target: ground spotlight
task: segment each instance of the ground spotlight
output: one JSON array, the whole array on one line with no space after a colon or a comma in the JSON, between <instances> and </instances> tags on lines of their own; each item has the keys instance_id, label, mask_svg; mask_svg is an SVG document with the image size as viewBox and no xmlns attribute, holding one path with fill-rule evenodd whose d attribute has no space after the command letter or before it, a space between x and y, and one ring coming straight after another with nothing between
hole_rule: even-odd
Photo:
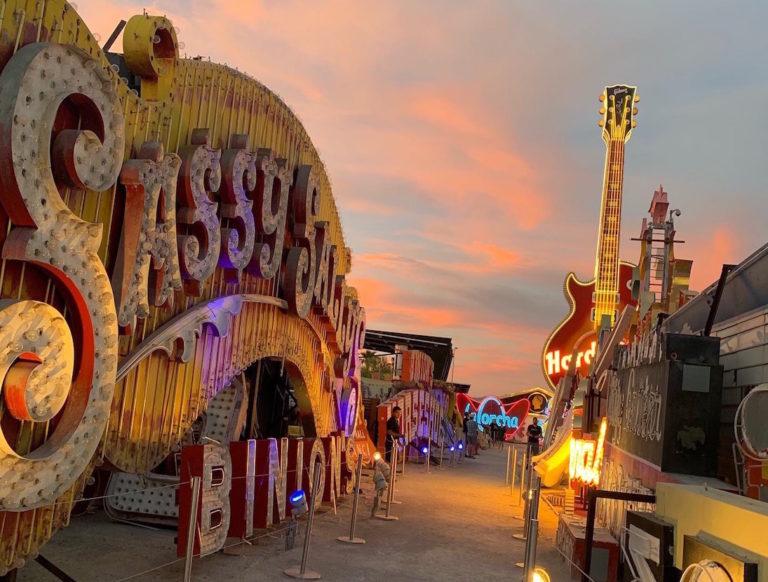
<instances>
[{"instance_id":1,"label":"ground spotlight","mask_svg":"<svg viewBox=\"0 0 768 582\"><path fill-rule=\"evenodd\" d=\"M422 454L426 455L428 452L428 448L427 446L423 446L421 450Z\"/></svg>"},{"instance_id":2,"label":"ground spotlight","mask_svg":"<svg viewBox=\"0 0 768 582\"><path fill-rule=\"evenodd\" d=\"M533 571L532 578L532 582L551 582L550 577L546 571L541 568L537 568Z\"/></svg>"},{"instance_id":3,"label":"ground spotlight","mask_svg":"<svg viewBox=\"0 0 768 582\"><path fill-rule=\"evenodd\" d=\"M302 515L308 511L308 506L306 496L303 490L298 490L290 495L289 501L291 505L292 511L292 516L295 517Z\"/></svg>"},{"instance_id":4,"label":"ground spotlight","mask_svg":"<svg viewBox=\"0 0 768 582\"><path fill-rule=\"evenodd\" d=\"M375 462L381 460L381 453L377 451L373 453L373 458Z\"/></svg>"},{"instance_id":5,"label":"ground spotlight","mask_svg":"<svg viewBox=\"0 0 768 582\"><path fill-rule=\"evenodd\" d=\"M459 450L463 450L464 447L462 442L460 441L458 444L458 448Z\"/></svg>"},{"instance_id":6,"label":"ground spotlight","mask_svg":"<svg viewBox=\"0 0 768 582\"><path fill-rule=\"evenodd\" d=\"M454 452L455 448L453 445L451 445L449 450L451 451L449 452Z\"/></svg>"}]
</instances>

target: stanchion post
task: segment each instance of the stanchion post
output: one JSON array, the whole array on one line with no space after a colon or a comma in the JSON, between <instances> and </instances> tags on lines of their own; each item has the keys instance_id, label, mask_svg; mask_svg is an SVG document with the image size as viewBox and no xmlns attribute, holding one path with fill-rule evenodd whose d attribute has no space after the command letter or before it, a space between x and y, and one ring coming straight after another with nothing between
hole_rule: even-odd
<instances>
[{"instance_id":1,"label":"stanchion post","mask_svg":"<svg viewBox=\"0 0 768 582\"><path fill-rule=\"evenodd\" d=\"M403 502L394 499L395 488L395 484L397 479L397 469L392 473L391 488L391 501L387 501L387 504L399 505ZM393 466L395 466L396 468L399 451L396 443L395 446L396 450L394 454L393 460ZM405 457L405 445L403 448L403 457ZM390 499L389 496L388 494L388 499Z\"/></svg>"},{"instance_id":2,"label":"stanchion post","mask_svg":"<svg viewBox=\"0 0 768 582\"><path fill-rule=\"evenodd\" d=\"M526 469L527 454L524 450L522 458L521 470L520 479L520 487L518 491L518 505L520 505L523 499L523 491L525 487Z\"/></svg>"},{"instance_id":3,"label":"stanchion post","mask_svg":"<svg viewBox=\"0 0 768 582\"><path fill-rule=\"evenodd\" d=\"M311 579L313 580L322 578L320 574L311 570L306 570L311 538L311 533L316 504L315 496L319 490L319 481L322 464L318 461L314 465L313 488L310 497L310 504L301 563L300 567L293 567L284 571L284 574L292 578L305 579Z\"/></svg>"},{"instance_id":4,"label":"stanchion post","mask_svg":"<svg viewBox=\"0 0 768 582\"><path fill-rule=\"evenodd\" d=\"M426 472L429 474L430 470L431 446L431 423L428 415L427 422L427 451L425 457Z\"/></svg>"},{"instance_id":5,"label":"stanchion post","mask_svg":"<svg viewBox=\"0 0 768 582\"><path fill-rule=\"evenodd\" d=\"M397 447L393 447L392 452L392 461L390 479L386 512L384 516L376 515L376 518L390 521L394 521L400 519L396 516L391 516L391 509L394 499L394 491L397 460Z\"/></svg>"},{"instance_id":6,"label":"stanchion post","mask_svg":"<svg viewBox=\"0 0 768 582\"><path fill-rule=\"evenodd\" d=\"M506 486L509 482L510 473L511 453L511 449L508 445L507 450L506 472L505 475L505 484Z\"/></svg>"},{"instance_id":7,"label":"stanchion post","mask_svg":"<svg viewBox=\"0 0 768 582\"><path fill-rule=\"evenodd\" d=\"M195 538L196 538L197 524L198 507L201 484L201 478L196 476L192 478L191 488L192 486L189 519L189 523L187 535L187 544L185 558L184 582L190 582Z\"/></svg>"},{"instance_id":8,"label":"stanchion post","mask_svg":"<svg viewBox=\"0 0 768 582\"><path fill-rule=\"evenodd\" d=\"M535 475L532 479L531 486L530 512L527 533L522 582L528 582L531 574L535 568L537 546L538 524L538 511L541 481L539 476Z\"/></svg>"},{"instance_id":9,"label":"stanchion post","mask_svg":"<svg viewBox=\"0 0 768 582\"><path fill-rule=\"evenodd\" d=\"M352 514L351 519L349 537L342 536L337 538L338 541L347 543L358 544L365 544L365 539L355 537L355 532L359 498L360 487L362 472L362 467L363 461L362 454L358 454L358 458L356 474L355 490L353 500Z\"/></svg>"},{"instance_id":10,"label":"stanchion post","mask_svg":"<svg viewBox=\"0 0 768 582\"><path fill-rule=\"evenodd\" d=\"M515 492L514 491L516 484L517 470L518 452L518 448L513 444L510 446L514 449L513 452L512 472L511 481L511 492Z\"/></svg>"}]
</instances>

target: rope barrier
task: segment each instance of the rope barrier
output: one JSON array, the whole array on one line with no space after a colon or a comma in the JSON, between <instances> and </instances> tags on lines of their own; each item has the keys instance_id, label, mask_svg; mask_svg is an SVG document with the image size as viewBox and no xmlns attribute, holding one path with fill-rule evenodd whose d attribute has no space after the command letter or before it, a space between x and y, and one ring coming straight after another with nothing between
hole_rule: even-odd
<instances>
[{"instance_id":1,"label":"rope barrier","mask_svg":"<svg viewBox=\"0 0 768 582\"><path fill-rule=\"evenodd\" d=\"M281 537L289 527L289 523L285 525L275 528L250 538L244 539L225 545L214 553L217 553L225 550L244 545L252 545L255 541L266 538L281 539ZM174 560L129 576L117 580L114 582L125 582L176 564L185 561L184 557ZM315 516L316 521L325 520L330 516L334 516L333 512L330 510ZM201 558L199 553L192 556L196 558ZM335 521L340 522L340 518L327 521Z\"/></svg>"},{"instance_id":2,"label":"rope barrier","mask_svg":"<svg viewBox=\"0 0 768 582\"><path fill-rule=\"evenodd\" d=\"M245 538L229 544L226 544L220 548L215 553L221 552L225 550L244 545L252 545L255 541L268 538L281 539L290 526L287 522L286 524L264 532L256 536L245 539ZM119 579L115 582L125 582L155 572L182 562L186 559L182 557ZM331 509L316 515L315 520L326 522L339 522L343 521L340 515L335 515ZM111 496L99 496L92 499L101 499ZM266 477L270 473L264 473L256 476ZM240 477L233 477L232 479L241 479L249 476L242 476ZM202 556L198 553L193 555L194 559ZM305 468L303 472L309 473L309 469ZM186 484L191 483L188 481L183 483ZM334 517L333 521L328 517ZM123 495L128 493L120 493Z\"/></svg>"}]
</instances>

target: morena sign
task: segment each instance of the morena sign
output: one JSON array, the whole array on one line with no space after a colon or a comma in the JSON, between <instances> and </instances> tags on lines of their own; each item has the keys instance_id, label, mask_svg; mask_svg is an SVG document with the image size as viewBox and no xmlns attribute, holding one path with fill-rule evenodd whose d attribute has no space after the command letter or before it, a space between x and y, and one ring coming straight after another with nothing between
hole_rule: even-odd
<instances>
[{"instance_id":1,"label":"morena sign","mask_svg":"<svg viewBox=\"0 0 768 582\"><path fill-rule=\"evenodd\" d=\"M485 398L481 401L471 398L465 394L457 394L457 409L462 414L469 413L470 417L476 421L480 429L494 425L508 430L517 431L522 424L530 409L530 403L527 397L510 404L503 404L498 398L490 396Z\"/></svg>"}]
</instances>

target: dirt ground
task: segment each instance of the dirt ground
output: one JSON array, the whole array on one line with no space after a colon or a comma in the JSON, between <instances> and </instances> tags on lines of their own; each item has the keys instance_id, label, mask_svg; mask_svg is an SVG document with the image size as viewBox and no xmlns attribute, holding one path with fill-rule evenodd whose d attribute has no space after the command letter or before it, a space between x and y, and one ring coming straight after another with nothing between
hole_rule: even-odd
<instances>
[{"instance_id":1,"label":"dirt ground","mask_svg":"<svg viewBox=\"0 0 768 582\"><path fill-rule=\"evenodd\" d=\"M514 564L522 560L525 545L511 536L520 532L522 507L504 484L506 453L500 450L486 451L455 466L432 467L428 475L424 465L407 464L405 475L398 478L395 498L403 503L393 506L392 514L400 517L399 522L370 519L372 480L365 477L356 535L367 540L365 545L342 544L335 538L348 534L351 511L351 497L340 503L337 516L330 510L316 517L308 565L328 581L521 580L522 572ZM148 529L111 521L100 511L92 515L74 520L70 527L58 533L42 552L45 557L78 582L110 580L174 581L183 579L184 560L176 560L175 531ZM195 560L191 577L196 581L241 580L255 581L287 579L282 570L300 563L304 529L302 524L294 550L285 552L282 532L272 532L249 546L232 540L234 545L225 552ZM543 502L540 507L540 529L537 563L549 572L553 582L569 581L568 570L554 547L556 517ZM56 581L37 563L32 563L19 572L18 581Z\"/></svg>"}]
</instances>

